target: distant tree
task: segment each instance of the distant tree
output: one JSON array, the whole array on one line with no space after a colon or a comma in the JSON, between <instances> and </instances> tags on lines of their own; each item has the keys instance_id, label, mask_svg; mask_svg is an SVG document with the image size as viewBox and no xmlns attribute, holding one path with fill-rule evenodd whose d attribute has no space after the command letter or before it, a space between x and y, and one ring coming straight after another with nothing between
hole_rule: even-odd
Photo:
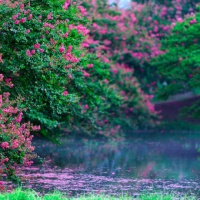
<instances>
[{"instance_id":1,"label":"distant tree","mask_svg":"<svg viewBox=\"0 0 200 200\"><path fill-rule=\"evenodd\" d=\"M200 13L198 12L194 15L190 16L183 20L179 19L172 31L171 35L162 41L162 50L166 52L166 53L157 57L152 60L152 65L156 67L161 75L165 77L166 81L160 91L160 97L167 99L166 98L170 95L184 92L194 90L200 88L200 69L199 71L200 64L200 60L199 58L200 54L199 45L200 39L199 41L200 35Z\"/></svg>"}]
</instances>

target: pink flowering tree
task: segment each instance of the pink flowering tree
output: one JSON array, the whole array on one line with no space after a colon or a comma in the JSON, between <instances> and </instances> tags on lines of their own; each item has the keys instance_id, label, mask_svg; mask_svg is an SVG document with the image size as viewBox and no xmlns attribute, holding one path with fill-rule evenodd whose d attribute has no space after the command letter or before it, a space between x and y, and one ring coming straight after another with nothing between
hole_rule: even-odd
<instances>
[{"instance_id":1,"label":"pink flowering tree","mask_svg":"<svg viewBox=\"0 0 200 200\"><path fill-rule=\"evenodd\" d=\"M128 9L121 9L115 5L120 2L116 0L111 6L106 0L84 0L82 4L87 10L84 14L90 16L93 22L89 29L91 38L87 38L85 42L88 46L91 52L96 52L101 61L109 64L113 75L113 79L112 84L117 90L124 101L120 109L113 108L119 112L112 112L114 113L111 119L106 118L101 124L111 122L113 120L117 127L128 127L131 129L144 127L148 127L148 124L155 125L156 114L157 114L152 103L153 96L158 89L166 79L157 72L157 68L151 64L150 60L155 57L163 54L167 51L161 49L161 40L170 34L177 20L182 20L183 16L186 14L194 12L195 8L195 4L191 1L179 0L171 2L145 1L132 2ZM109 81L107 81L108 86L109 87Z\"/></svg>"},{"instance_id":2,"label":"pink flowering tree","mask_svg":"<svg viewBox=\"0 0 200 200\"><path fill-rule=\"evenodd\" d=\"M81 6L72 1L67 0L53 1L55 0L41 1L25 1L17 4L6 3L0 4L0 53L2 61L0 64L0 73L4 74L6 82L10 85L10 100L16 99L19 95L25 98L20 108L28 108L24 114L25 120L41 125L41 134L52 139L50 133L57 135L57 128L64 123L65 128L69 131L74 127L78 132L82 127L86 132L92 130L97 126L96 121L101 113L107 113L105 105L109 103L119 104L119 98L112 89L109 89L103 82L104 79L110 79L109 66L105 63L100 63L95 54L88 52L85 40L88 36L89 32L87 26L90 22L85 15L85 9ZM16 86L12 89L12 83Z\"/></svg>"},{"instance_id":3,"label":"pink flowering tree","mask_svg":"<svg viewBox=\"0 0 200 200\"><path fill-rule=\"evenodd\" d=\"M162 41L162 48L167 52L151 60L152 64L156 67L158 71L166 80L165 85L164 83L158 92L159 99L167 99L170 95L179 93L191 92L199 94L200 84L200 62L199 58L200 54L199 48L200 36L200 13L199 11L194 14L189 15L181 21L177 21L172 31L171 35ZM195 101L190 107L183 108L183 114L190 118L199 119L200 113L199 107L200 103L199 101ZM196 7L200 10L200 6Z\"/></svg>"},{"instance_id":4,"label":"pink flowering tree","mask_svg":"<svg viewBox=\"0 0 200 200\"><path fill-rule=\"evenodd\" d=\"M153 97L152 95L145 94L141 88L145 85L141 80L142 76L142 71L140 71L141 63L150 58L151 55L143 48L154 39L145 38L145 34L137 33L137 27L139 24L136 14L134 12L127 10L122 10L108 5L107 1L89 0L85 0L82 4L87 10L85 14L92 18L93 22L89 29L91 28L90 37L86 38L85 42L91 52L96 52L101 61L109 64L112 75L112 81L107 80L103 81L110 87L110 83L114 89L115 88L122 99L123 103L119 109L114 106L110 108L112 115L109 119L109 116L99 123L102 125L113 122L114 126L113 132L117 132L120 126L122 130L127 129L132 130L140 128L145 128L155 125L156 114L157 114L151 101ZM135 62L132 62L135 55ZM139 70L141 74L137 74Z\"/></svg>"},{"instance_id":5,"label":"pink flowering tree","mask_svg":"<svg viewBox=\"0 0 200 200\"><path fill-rule=\"evenodd\" d=\"M165 52L161 49L161 40L171 33L171 31L177 20L181 20L187 14L191 14L196 10L194 1L179 0L175 1L167 1L161 3L160 1L133 1L130 4L128 9L121 9L116 6L119 2L117 0L110 6L107 0L85 0L83 4L88 10L88 14L92 17L94 23L92 25L90 34L96 42L91 47L95 48L103 60L107 62L112 61L133 69L133 76L137 78L140 83L140 87L147 93L152 93L156 92L158 86L164 81L162 76L158 75L155 68L151 65L150 60L154 57L159 56Z\"/></svg>"},{"instance_id":6,"label":"pink flowering tree","mask_svg":"<svg viewBox=\"0 0 200 200\"><path fill-rule=\"evenodd\" d=\"M30 166L32 163L32 159L36 156L33 153L34 148L31 144L32 137L29 131L37 131L41 128L38 126L33 126L29 123L23 123L22 120L23 114L22 110L18 108L19 102L20 104L21 99L19 98L14 101L9 100L10 92L3 92L2 89L8 87L8 85L2 74L0 74L0 177L4 177L4 180L8 179L17 182L21 181L17 176L24 166Z\"/></svg>"}]
</instances>

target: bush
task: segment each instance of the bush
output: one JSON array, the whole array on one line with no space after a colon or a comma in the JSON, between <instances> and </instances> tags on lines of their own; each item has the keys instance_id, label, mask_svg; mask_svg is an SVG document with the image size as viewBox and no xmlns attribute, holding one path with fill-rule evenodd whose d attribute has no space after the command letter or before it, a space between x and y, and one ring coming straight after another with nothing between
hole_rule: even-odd
<instances>
[{"instance_id":1,"label":"bush","mask_svg":"<svg viewBox=\"0 0 200 200\"><path fill-rule=\"evenodd\" d=\"M13 181L19 181L17 174L23 166L30 166L32 163L31 159L36 156L32 153L34 148L31 144L32 136L30 135L30 131L36 131L41 128L38 126L33 126L29 123L23 123L22 120L23 113L21 109L17 108L21 100L20 97L14 101L9 101L10 92L2 92L2 88L7 87L7 83L3 80L3 76L4 75L0 74L0 175L2 176L3 174L7 176L7 178Z\"/></svg>"},{"instance_id":2,"label":"bush","mask_svg":"<svg viewBox=\"0 0 200 200\"><path fill-rule=\"evenodd\" d=\"M26 1L22 4L18 4L14 6L2 4L0 8L0 42L1 44L0 51L3 61L0 65L0 73L4 73L6 80L14 82L15 88L9 90L11 100L15 99L19 94L25 98L20 107L27 108L25 115L25 119L41 125L41 133L45 136L51 138L50 133L58 133L57 129L61 124L65 123L66 129L80 131L91 132L96 126L96 121L101 113L105 113L110 104L105 107L108 101L119 105L119 97L113 92L111 92L103 82L104 79L109 79L110 75L107 65L99 62L95 55L87 52L84 41L90 31L85 27L89 22L84 15L84 11L82 7L78 7L75 3L68 3L71 1L37 0L35 1Z\"/></svg>"}]
</instances>

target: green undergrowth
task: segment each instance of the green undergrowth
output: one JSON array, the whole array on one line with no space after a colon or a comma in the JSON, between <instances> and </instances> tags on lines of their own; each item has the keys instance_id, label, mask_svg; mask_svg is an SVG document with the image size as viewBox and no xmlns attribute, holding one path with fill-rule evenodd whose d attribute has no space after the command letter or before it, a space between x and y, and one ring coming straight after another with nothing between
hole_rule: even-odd
<instances>
[{"instance_id":1,"label":"green undergrowth","mask_svg":"<svg viewBox=\"0 0 200 200\"><path fill-rule=\"evenodd\" d=\"M197 198L190 196L178 196L174 194L143 194L137 197L133 197L125 195L117 197L104 195L103 194L99 195L91 194L93 195L84 195L79 197L75 197L69 198L64 196L60 193L59 192L55 192L51 194L47 194L44 196L39 196L35 191L27 190L16 189L11 193L0 193L0 200L133 200L131 199L136 200L197 200Z\"/></svg>"}]
</instances>

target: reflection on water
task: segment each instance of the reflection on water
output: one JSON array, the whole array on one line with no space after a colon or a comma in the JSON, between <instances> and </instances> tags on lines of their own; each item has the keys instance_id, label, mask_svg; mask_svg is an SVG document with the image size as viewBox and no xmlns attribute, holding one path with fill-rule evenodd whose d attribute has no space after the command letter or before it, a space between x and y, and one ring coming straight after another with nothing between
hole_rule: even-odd
<instances>
[{"instance_id":1,"label":"reflection on water","mask_svg":"<svg viewBox=\"0 0 200 200\"><path fill-rule=\"evenodd\" d=\"M168 139L164 139L160 138L159 140L155 138L150 140L140 139L107 141L89 140L74 140L72 139L64 141L61 146L54 145L48 142L40 141L35 141L36 150L39 156L45 158L46 163L40 165L36 161L34 166L25 170L25 174L31 178L25 183L24 181L25 186L41 191L50 191L56 189L71 195L92 192L104 192L112 194L120 194L125 193L132 194L136 194L146 190L150 191L154 190L171 191L189 193L198 193L200 186L200 156L199 152L200 146L200 136L196 138L179 137Z\"/></svg>"}]
</instances>

